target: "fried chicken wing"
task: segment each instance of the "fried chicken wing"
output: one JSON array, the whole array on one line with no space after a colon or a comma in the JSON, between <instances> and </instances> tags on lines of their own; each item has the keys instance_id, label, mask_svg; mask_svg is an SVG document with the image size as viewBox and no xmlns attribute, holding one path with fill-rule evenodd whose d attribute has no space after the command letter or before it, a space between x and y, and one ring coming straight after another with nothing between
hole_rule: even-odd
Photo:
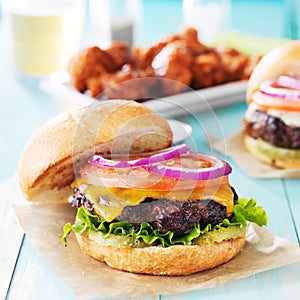
<instances>
[{"instance_id":1,"label":"fried chicken wing","mask_svg":"<svg viewBox=\"0 0 300 300\"><path fill-rule=\"evenodd\" d=\"M158 85L158 80L153 74L153 70L149 68L145 70L137 69L133 66L129 64L126 64L118 71L114 74L106 74L103 79L103 92L102 96L106 99L124 99L143 100L161 96L157 92L159 88Z\"/></svg>"},{"instance_id":2,"label":"fried chicken wing","mask_svg":"<svg viewBox=\"0 0 300 300\"><path fill-rule=\"evenodd\" d=\"M187 88L185 87L191 84L192 77L192 73L190 69L192 61L192 57L190 53L188 48L184 45L186 44L179 41L175 41L165 46L155 57L152 62L152 66L154 70L155 76L163 78L170 79L176 82L178 82L181 84L167 84L162 87L162 91L163 95L167 94L171 94L178 93Z\"/></svg>"},{"instance_id":3,"label":"fried chicken wing","mask_svg":"<svg viewBox=\"0 0 300 300\"><path fill-rule=\"evenodd\" d=\"M100 84L97 82L99 77L100 77L107 73L112 73L118 70L124 64L131 60L132 56L131 50L125 44L121 43L117 43L112 45L109 49L103 50L96 46L90 47L82 51L78 55L71 59L68 69L71 76L73 86L79 91L83 93L86 89L90 90L93 97L101 92Z\"/></svg>"},{"instance_id":4,"label":"fried chicken wing","mask_svg":"<svg viewBox=\"0 0 300 300\"><path fill-rule=\"evenodd\" d=\"M182 32L168 37L146 48L142 48L135 46L130 47L123 43L115 43L109 48L104 50L97 47L90 47L82 51L70 61L69 70L73 87L83 94L87 89L93 98L103 97L109 99L113 98L134 99L144 99L165 96L183 92L189 87L196 89L204 88L238 80L248 79L261 57L249 57L232 48L209 47L201 43L198 38L198 32L193 28L187 28Z\"/></svg>"},{"instance_id":5,"label":"fried chicken wing","mask_svg":"<svg viewBox=\"0 0 300 300\"><path fill-rule=\"evenodd\" d=\"M192 67L192 73L193 77L192 84L192 88L199 89L216 85L223 83L225 80L225 73L224 69L222 65L222 60L220 56L216 51L212 49L206 53L196 56L193 62Z\"/></svg>"},{"instance_id":6,"label":"fried chicken wing","mask_svg":"<svg viewBox=\"0 0 300 300\"><path fill-rule=\"evenodd\" d=\"M131 48L125 43L119 42L115 42L117 43L112 44L112 46L106 50L105 51L112 59L114 63L115 70L119 70L125 64L132 63L133 61L133 54Z\"/></svg>"},{"instance_id":7,"label":"fried chicken wing","mask_svg":"<svg viewBox=\"0 0 300 300\"><path fill-rule=\"evenodd\" d=\"M206 52L208 48L208 47L200 42L198 38L198 33L196 29L192 28L186 28L182 33L178 35L174 35L174 36L169 38L169 42L178 41L180 41L185 44L185 47L188 48L192 56L196 56Z\"/></svg>"},{"instance_id":8,"label":"fried chicken wing","mask_svg":"<svg viewBox=\"0 0 300 300\"><path fill-rule=\"evenodd\" d=\"M259 57L253 58L247 56L232 48L212 48L206 53L196 56L192 68L193 77L192 86L194 89L198 89L213 86L220 84L249 78L255 66L258 62L260 58Z\"/></svg>"},{"instance_id":9,"label":"fried chicken wing","mask_svg":"<svg viewBox=\"0 0 300 300\"><path fill-rule=\"evenodd\" d=\"M239 80L239 79L243 78L243 73L245 68L248 64L249 62L249 58L245 55L241 54L240 52L235 49L231 48L217 48L217 50L221 59L222 64L224 68L224 70L226 74L226 80L227 82Z\"/></svg>"},{"instance_id":10,"label":"fried chicken wing","mask_svg":"<svg viewBox=\"0 0 300 300\"><path fill-rule=\"evenodd\" d=\"M165 40L164 42L160 42L154 45L147 48L133 47L133 51L135 59L135 66L139 69L145 69L150 67L154 58L168 43Z\"/></svg>"},{"instance_id":11,"label":"fried chicken wing","mask_svg":"<svg viewBox=\"0 0 300 300\"><path fill-rule=\"evenodd\" d=\"M99 98L100 96L103 92L104 88L103 84L106 74L110 74L108 73L103 73L103 74L98 76L90 77L86 80L86 90L88 90L90 94L91 97L95 98Z\"/></svg>"},{"instance_id":12,"label":"fried chicken wing","mask_svg":"<svg viewBox=\"0 0 300 300\"><path fill-rule=\"evenodd\" d=\"M96 77L107 72L102 62L103 56L103 51L98 47L90 47L80 53L71 59L70 64L69 62L68 70L71 76L72 84L78 91L83 92L87 89L87 80L91 77Z\"/></svg>"}]
</instances>

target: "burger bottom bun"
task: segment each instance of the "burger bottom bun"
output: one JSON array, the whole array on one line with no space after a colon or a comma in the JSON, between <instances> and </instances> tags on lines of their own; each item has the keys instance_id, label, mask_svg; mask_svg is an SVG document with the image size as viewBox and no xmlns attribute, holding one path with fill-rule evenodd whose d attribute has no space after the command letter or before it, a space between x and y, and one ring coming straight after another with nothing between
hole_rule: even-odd
<instances>
[{"instance_id":1,"label":"burger bottom bun","mask_svg":"<svg viewBox=\"0 0 300 300\"><path fill-rule=\"evenodd\" d=\"M104 246L95 240L90 238L87 234L76 234L77 240L80 246L82 252L98 260L106 262L110 267L124 271L135 273L154 275L187 275L201 271L210 269L229 261L239 253L245 244L245 231L242 235L222 242L202 245L175 245L165 248L157 246L153 246L145 248L119 248L112 246Z\"/></svg>"},{"instance_id":2,"label":"burger bottom bun","mask_svg":"<svg viewBox=\"0 0 300 300\"><path fill-rule=\"evenodd\" d=\"M296 169L300 168L300 161L299 159L291 158L292 159L284 158L279 158L273 159L275 158L269 157L266 153L259 151L258 146L258 141L255 139L246 134L244 136L244 144L247 150L255 157L261 161L268 164L278 168L287 169Z\"/></svg>"}]
</instances>

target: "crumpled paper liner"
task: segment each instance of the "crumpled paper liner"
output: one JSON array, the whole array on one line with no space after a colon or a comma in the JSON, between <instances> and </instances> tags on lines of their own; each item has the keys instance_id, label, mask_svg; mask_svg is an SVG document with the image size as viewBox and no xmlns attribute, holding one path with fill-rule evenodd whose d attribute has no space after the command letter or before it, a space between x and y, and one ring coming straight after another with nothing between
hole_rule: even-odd
<instances>
[{"instance_id":1,"label":"crumpled paper liner","mask_svg":"<svg viewBox=\"0 0 300 300\"><path fill-rule=\"evenodd\" d=\"M210 145L212 149L229 157L235 162L237 166L250 176L256 178L300 178L300 169L279 169L266 164L260 161L253 156L247 150L244 145L243 140L243 136L242 131L239 131L224 139L216 140L212 138L210 140ZM226 144L226 147L223 145Z\"/></svg>"},{"instance_id":2,"label":"crumpled paper liner","mask_svg":"<svg viewBox=\"0 0 300 300\"><path fill-rule=\"evenodd\" d=\"M75 213L70 204L34 205L26 203L19 203L14 206L19 221L25 232L56 273L74 292L78 297L85 298L100 296L104 297L164 295L184 292L212 287L268 270L300 261L300 247L282 238L275 236L265 229L259 227L254 224L250 224L247 229L247 241L241 253L230 261L216 268L191 275L170 277L171 276L154 276L133 274L113 269L81 252L73 233L69 236L67 248L60 241L59 236L65 223L73 222Z\"/></svg>"}]
</instances>

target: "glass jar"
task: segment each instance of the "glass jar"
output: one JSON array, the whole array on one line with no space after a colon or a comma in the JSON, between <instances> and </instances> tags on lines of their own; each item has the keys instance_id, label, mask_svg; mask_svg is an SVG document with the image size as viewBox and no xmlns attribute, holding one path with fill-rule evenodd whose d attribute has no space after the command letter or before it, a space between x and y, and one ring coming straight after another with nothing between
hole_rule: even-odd
<instances>
[{"instance_id":1,"label":"glass jar","mask_svg":"<svg viewBox=\"0 0 300 300\"><path fill-rule=\"evenodd\" d=\"M186 27L192 27L198 30L199 40L205 44L209 44L213 42L218 35L224 33L229 29L230 25L231 4L231 0L183 0L183 25Z\"/></svg>"}]
</instances>

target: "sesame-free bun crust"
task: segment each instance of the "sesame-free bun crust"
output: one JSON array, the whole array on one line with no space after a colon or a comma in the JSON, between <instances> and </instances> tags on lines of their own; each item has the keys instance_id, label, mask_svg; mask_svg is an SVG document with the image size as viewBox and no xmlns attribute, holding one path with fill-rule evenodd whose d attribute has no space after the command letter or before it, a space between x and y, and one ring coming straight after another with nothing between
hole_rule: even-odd
<instances>
[{"instance_id":1,"label":"sesame-free bun crust","mask_svg":"<svg viewBox=\"0 0 300 300\"><path fill-rule=\"evenodd\" d=\"M285 43L275 48L268 53L263 57L255 68L249 79L247 87L247 101L250 102L253 94L258 90L261 83L266 80L271 80L276 78L281 75L298 76L300 75L300 40L293 40Z\"/></svg>"},{"instance_id":2,"label":"sesame-free bun crust","mask_svg":"<svg viewBox=\"0 0 300 300\"><path fill-rule=\"evenodd\" d=\"M45 123L36 134L29 140L20 157L18 174L20 188L28 200L39 202L66 201L71 192L69 185L75 179L75 175L83 164L94 154L120 153L124 154L149 152L166 148L172 144L172 132L170 126L163 117L135 101L121 100L110 100L108 101L96 101L88 106L79 107L72 111L61 114Z\"/></svg>"},{"instance_id":3,"label":"sesame-free bun crust","mask_svg":"<svg viewBox=\"0 0 300 300\"><path fill-rule=\"evenodd\" d=\"M153 275L189 275L201 271L210 269L229 261L239 253L245 244L245 231L244 234L232 239L222 241L221 243L214 243L202 245L175 245L167 247L154 246L143 248L119 248L112 246L105 246L95 239L90 238L86 233L80 234L75 233L82 252L98 260L103 261L113 268L133 273L137 273Z\"/></svg>"},{"instance_id":4,"label":"sesame-free bun crust","mask_svg":"<svg viewBox=\"0 0 300 300\"><path fill-rule=\"evenodd\" d=\"M253 138L246 134L244 134L244 144L247 150L255 157L259 160L265 163L281 169L300 169L300 161L299 159L277 158L275 159L270 157L265 153L258 151L257 140Z\"/></svg>"}]
</instances>

